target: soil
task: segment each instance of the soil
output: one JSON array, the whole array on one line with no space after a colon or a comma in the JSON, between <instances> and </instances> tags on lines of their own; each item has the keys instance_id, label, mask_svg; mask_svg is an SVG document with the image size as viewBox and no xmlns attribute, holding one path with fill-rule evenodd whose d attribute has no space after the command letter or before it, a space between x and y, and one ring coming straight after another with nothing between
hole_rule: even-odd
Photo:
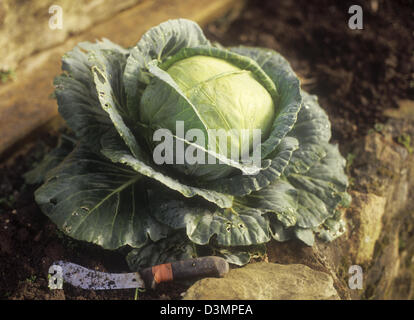
<instances>
[{"instance_id":1,"label":"soil","mask_svg":"<svg viewBox=\"0 0 414 320\"><path fill-rule=\"evenodd\" d=\"M397 106L399 99L414 99L414 0L388 0L352 1L322 0L269 1L253 0L237 20L229 25L226 20L207 26L207 36L211 39L227 45L241 45L265 47L276 50L289 60L294 71L301 77L303 89L318 96L320 104L328 112L332 125L334 141L347 142L365 134L376 124L384 121L383 111ZM349 17L348 8L357 3L363 8L363 30L351 30L348 26Z\"/></svg>"},{"instance_id":2,"label":"soil","mask_svg":"<svg viewBox=\"0 0 414 320\"><path fill-rule=\"evenodd\" d=\"M34 146L23 156L18 156L12 166L0 167L0 299L131 299L135 299L135 289L114 291L90 291L77 288L64 284L64 290L48 290L48 270L53 261L64 260L73 262L95 270L111 272L125 272L129 271L123 256L120 252L105 250L95 245L74 240L64 235L38 208L33 199L33 194L37 186L25 185L22 175L42 159L43 155L56 145L57 138L48 134L42 134ZM139 292L139 299L179 299L181 293L185 291L187 286L178 284L160 285L157 291Z\"/></svg>"},{"instance_id":3,"label":"soil","mask_svg":"<svg viewBox=\"0 0 414 320\"><path fill-rule=\"evenodd\" d=\"M332 123L333 140L343 145L347 145L384 120L383 111L396 106L399 99L414 99L414 80L413 1L359 1L364 10L364 30L352 30L348 29L348 7L356 2L325 0L312 1L302 0L262 1L251 1L236 20L223 19L209 25L205 29L208 37L225 45L247 45L267 47L278 51L287 58L302 80L302 87L311 93L318 95L321 105L327 111ZM22 176L56 144L56 136L43 134L38 136L30 150L23 156L16 157L14 163L0 165L0 299L134 299L135 290L106 291L88 291L64 285L64 290L49 290L47 272L52 262L58 260L68 260L96 270L115 272L127 272L128 268L120 252L107 251L93 245L72 240L61 233L40 211L33 199L34 186L26 185ZM174 283L159 286L157 290L139 293L139 299L179 299L189 285Z\"/></svg>"}]
</instances>

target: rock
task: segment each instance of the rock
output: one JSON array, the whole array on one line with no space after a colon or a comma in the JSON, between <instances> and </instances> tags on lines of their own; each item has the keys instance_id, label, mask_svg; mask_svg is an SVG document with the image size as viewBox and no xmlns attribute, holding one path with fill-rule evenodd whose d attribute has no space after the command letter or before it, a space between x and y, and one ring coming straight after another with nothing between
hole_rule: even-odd
<instances>
[{"instance_id":1,"label":"rock","mask_svg":"<svg viewBox=\"0 0 414 320\"><path fill-rule=\"evenodd\" d=\"M350 189L353 200L349 209L343 210L343 215L347 223L347 233L329 244L318 240L312 248L295 241L281 243L274 241L267 245L268 261L283 264L303 264L328 274L332 277L337 292L342 299L414 299L414 153L412 149L414 145L414 102L406 100L401 102L399 110L394 110L387 113L391 118L385 123L351 145L342 147L354 155L354 160L349 170L352 181ZM348 284L351 274L349 269L354 265L359 265L363 272L363 289L349 289Z\"/></svg>"},{"instance_id":2,"label":"rock","mask_svg":"<svg viewBox=\"0 0 414 320\"><path fill-rule=\"evenodd\" d=\"M352 223L353 226L350 237L352 240L351 244L355 263L360 264L368 263L372 259L376 242L379 238L382 230L382 218L385 212L386 198L371 194L357 192L353 192L352 195L354 212L353 210Z\"/></svg>"},{"instance_id":3,"label":"rock","mask_svg":"<svg viewBox=\"0 0 414 320\"><path fill-rule=\"evenodd\" d=\"M17 5L15 0L5 0L0 2L0 70L14 69L19 61L36 51L40 51L46 49L64 42L68 36L78 33L105 19L111 17L118 12L137 4L141 0L127 0L123 1L113 0L90 0L83 2L66 0L56 1L52 0L24 1L20 1ZM48 9L53 5L59 5L62 9L62 29L51 29L49 26L49 20L54 13L50 14Z\"/></svg>"},{"instance_id":4,"label":"rock","mask_svg":"<svg viewBox=\"0 0 414 320\"><path fill-rule=\"evenodd\" d=\"M297 264L285 265L263 262L250 264L243 268L233 269L223 278L208 278L197 281L194 285L189 288L184 297L185 300L210 300L214 299L225 300L301 300L309 299L326 300L339 299L337 292L333 286L333 280L328 274L318 271L313 270L305 265Z\"/></svg>"},{"instance_id":5,"label":"rock","mask_svg":"<svg viewBox=\"0 0 414 320\"><path fill-rule=\"evenodd\" d=\"M200 22L204 22L218 15L220 11L223 15L228 12L230 7L240 10L242 6L240 1L230 0L209 0L190 1L152 0L86 0L82 1L64 0L40 0L32 1L2 0L0 4L0 71L14 70L21 60L35 53L60 45L73 35L77 35L106 22L121 12L136 8L144 10L149 9L154 12L143 16L131 17L131 28L122 30L125 34L130 33L135 42L138 39L142 28L147 28L159 23L160 18L164 20L163 14L167 13L167 18L191 18ZM54 9L57 5L62 9L61 29L49 26L56 24L57 13ZM107 28L105 38L114 32ZM120 17L119 26L124 23ZM113 41L119 43L115 37Z\"/></svg>"},{"instance_id":6,"label":"rock","mask_svg":"<svg viewBox=\"0 0 414 320\"><path fill-rule=\"evenodd\" d=\"M392 118L401 119L409 119L414 120L414 101L412 100L401 100L399 103L399 108L397 109L391 109L385 110L384 114Z\"/></svg>"},{"instance_id":7,"label":"rock","mask_svg":"<svg viewBox=\"0 0 414 320\"><path fill-rule=\"evenodd\" d=\"M407 149L402 145L395 142L392 134L397 128L389 126L384 126L380 132L373 132L367 135L362 142L354 151L356 156L354 162L354 175L358 180L356 186L358 190L383 196L390 198L394 196L397 197L393 201L399 206L392 208L392 212L397 212L401 206L405 204L407 199L407 192L400 193L394 194L396 190L400 188L401 178L406 179L407 177L405 170L410 166L406 164L409 157ZM406 185L406 181L402 184Z\"/></svg>"},{"instance_id":8,"label":"rock","mask_svg":"<svg viewBox=\"0 0 414 320\"><path fill-rule=\"evenodd\" d=\"M383 227L380 236L376 242L372 259L364 264L364 276L365 280L364 291L359 297L367 299L389 299L400 298L405 294L406 299L410 297L410 292L414 290L414 280L409 281L406 279L414 279L414 270L412 266L412 259L414 255L414 248L411 244L414 240L412 229L414 225L414 174L414 154L410 151L411 145L401 143L401 137L410 137L409 142L414 136L414 122L412 117L414 104L408 101L403 101L400 105L400 109L381 129L367 135L359 146L355 150L356 156L353 174L357 179L355 186L358 190L385 197L386 201L384 214L382 218ZM405 279L404 283L401 279Z\"/></svg>"}]
</instances>

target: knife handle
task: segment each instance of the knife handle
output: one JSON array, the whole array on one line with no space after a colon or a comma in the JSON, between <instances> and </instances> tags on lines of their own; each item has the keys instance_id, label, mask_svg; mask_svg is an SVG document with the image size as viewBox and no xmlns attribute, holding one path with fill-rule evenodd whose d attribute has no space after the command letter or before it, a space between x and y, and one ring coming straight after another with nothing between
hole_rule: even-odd
<instances>
[{"instance_id":1,"label":"knife handle","mask_svg":"<svg viewBox=\"0 0 414 320\"><path fill-rule=\"evenodd\" d=\"M182 280L200 277L222 277L229 271L229 265L223 258L212 256L183 260L154 266L146 268L140 271L140 274L145 283L146 288L155 288L157 284L174 280Z\"/></svg>"}]
</instances>

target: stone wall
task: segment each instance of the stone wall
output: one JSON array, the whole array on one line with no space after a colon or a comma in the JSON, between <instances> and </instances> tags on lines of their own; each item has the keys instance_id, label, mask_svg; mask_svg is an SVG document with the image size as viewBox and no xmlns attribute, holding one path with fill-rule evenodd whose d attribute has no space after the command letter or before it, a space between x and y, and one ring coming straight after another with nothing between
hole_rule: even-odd
<instances>
[{"instance_id":1,"label":"stone wall","mask_svg":"<svg viewBox=\"0 0 414 320\"><path fill-rule=\"evenodd\" d=\"M80 1L66 0L0 0L0 70L7 70L14 69L19 61L35 52L43 50L62 43L70 36L81 32L115 14L130 7L147 0L84 0ZM53 5L59 5L62 9L62 29L51 30L49 26L49 20L55 13L49 14L49 8Z\"/></svg>"}]
</instances>

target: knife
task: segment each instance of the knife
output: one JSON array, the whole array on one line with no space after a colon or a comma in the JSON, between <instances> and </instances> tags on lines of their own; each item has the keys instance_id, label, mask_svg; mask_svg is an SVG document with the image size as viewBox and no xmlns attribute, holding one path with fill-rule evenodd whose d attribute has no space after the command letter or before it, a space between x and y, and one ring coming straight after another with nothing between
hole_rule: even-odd
<instances>
[{"instance_id":1,"label":"knife","mask_svg":"<svg viewBox=\"0 0 414 320\"><path fill-rule=\"evenodd\" d=\"M154 289L157 284L174 280L182 280L203 277L222 277L229 271L229 265L223 258L212 256L184 260L162 264L146 268L138 272L126 273L109 273L92 270L71 262L59 261L53 263L49 272L55 271L53 277L62 277L62 280L76 287L91 290L106 290L136 288L149 288Z\"/></svg>"}]
</instances>

